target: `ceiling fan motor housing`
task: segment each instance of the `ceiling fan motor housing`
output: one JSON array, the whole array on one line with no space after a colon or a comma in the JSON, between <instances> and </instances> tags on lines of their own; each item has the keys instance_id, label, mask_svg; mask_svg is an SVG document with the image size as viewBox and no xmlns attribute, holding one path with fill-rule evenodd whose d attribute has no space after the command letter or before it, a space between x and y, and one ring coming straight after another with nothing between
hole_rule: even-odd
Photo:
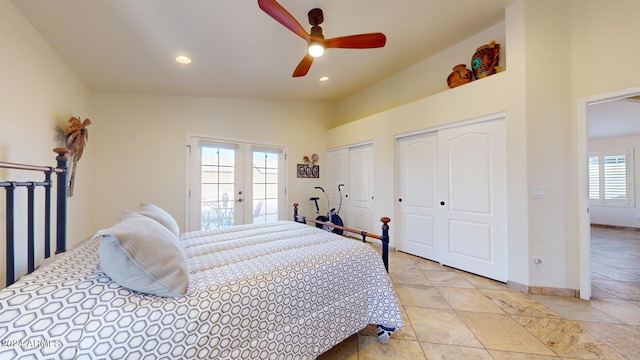
<instances>
[{"instance_id":1,"label":"ceiling fan motor housing","mask_svg":"<svg viewBox=\"0 0 640 360\"><path fill-rule=\"evenodd\" d=\"M311 9L308 13L309 23L314 26L321 24L323 21L323 12L322 10L318 8L313 8L315 9Z\"/></svg>"}]
</instances>

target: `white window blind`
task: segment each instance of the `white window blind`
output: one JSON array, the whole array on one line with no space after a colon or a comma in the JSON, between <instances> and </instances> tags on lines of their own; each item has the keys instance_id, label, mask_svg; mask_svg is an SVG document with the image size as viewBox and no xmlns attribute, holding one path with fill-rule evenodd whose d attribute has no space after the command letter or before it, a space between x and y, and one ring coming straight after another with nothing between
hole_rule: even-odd
<instances>
[{"instance_id":1,"label":"white window blind","mask_svg":"<svg viewBox=\"0 0 640 360\"><path fill-rule=\"evenodd\" d=\"M597 205L614 206L634 206L633 167L633 149L626 149L627 150L593 152L589 154L589 164L588 168L589 174L589 197L591 204Z\"/></svg>"}]
</instances>

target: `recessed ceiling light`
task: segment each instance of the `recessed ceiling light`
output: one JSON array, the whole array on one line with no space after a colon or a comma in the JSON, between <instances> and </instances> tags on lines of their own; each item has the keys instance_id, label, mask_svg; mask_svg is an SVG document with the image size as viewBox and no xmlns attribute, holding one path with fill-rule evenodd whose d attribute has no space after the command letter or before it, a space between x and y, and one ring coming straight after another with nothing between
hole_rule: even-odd
<instances>
[{"instance_id":1,"label":"recessed ceiling light","mask_svg":"<svg viewBox=\"0 0 640 360\"><path fill-rule=\"evenodd\" d=\"M180 63L181 64L189 64L193 61L192 60L191 58L187 56L182 55L175 58L176 62Z\"/></svg>"},{"instance_id":2,"label":"recessed ceiling light","mask_svg":"<svg viewBox=\"0 0 640 360\"><path fill-rule=\"evenodd\" d=\"M328 76L324 76L319 79L319 80L324 82L325 81L329 80L329 77Z\"/></svg>"}]
</instances>

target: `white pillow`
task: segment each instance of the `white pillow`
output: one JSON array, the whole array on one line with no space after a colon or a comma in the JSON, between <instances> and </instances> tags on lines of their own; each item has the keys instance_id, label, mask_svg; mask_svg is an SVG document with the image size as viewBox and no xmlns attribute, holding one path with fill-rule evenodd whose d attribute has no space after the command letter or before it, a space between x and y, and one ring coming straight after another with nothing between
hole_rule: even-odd
<instances>
[{"instance_id":1,"label":"white pillow","mask_svg":"<svg viewBox=\"0 0 640 360\"><path fill-rule=\"evenodd\" d=\"M96 235L102 237L99 252L101 266L103 270L109 277L120 285L132 290L144 293L167 297L186 295L189 278L184 252L175 235L155 220L132 212L111 228L99 231Z\"/></svg>"},{"instance_id":2,"label":"white pillow","mask_svg":"<svg viewBox=\"0 0 640 360\"><path fill-rule=\"evenodd\" d=\"M148 217L153 219L161 224L171 231L177 238L180 234L180 230L178 225L176 221L168 212L161 208L153 204L147 203L141 203L139 208L136 212L140 214Z\"/></svg>"}]
</instances>

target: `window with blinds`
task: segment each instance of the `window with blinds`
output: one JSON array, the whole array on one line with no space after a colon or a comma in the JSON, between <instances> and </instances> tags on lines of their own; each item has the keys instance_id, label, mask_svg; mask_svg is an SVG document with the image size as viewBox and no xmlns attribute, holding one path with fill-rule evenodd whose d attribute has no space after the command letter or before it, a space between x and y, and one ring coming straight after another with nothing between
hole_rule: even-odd
<instances>
[{"instance_id":1,"label":"window with blinds","mask_svg":"<svg viewBox=\"0 0 640 360\"><path fill-rule=\"evenodd\" d=\"M630 207L634 206L633 153L633 149L626 150L593 152L589 154L588 164L589 186L588 185L590 203L594 205L615 206L625 206Z\"/></svg>"}]
</instances>

